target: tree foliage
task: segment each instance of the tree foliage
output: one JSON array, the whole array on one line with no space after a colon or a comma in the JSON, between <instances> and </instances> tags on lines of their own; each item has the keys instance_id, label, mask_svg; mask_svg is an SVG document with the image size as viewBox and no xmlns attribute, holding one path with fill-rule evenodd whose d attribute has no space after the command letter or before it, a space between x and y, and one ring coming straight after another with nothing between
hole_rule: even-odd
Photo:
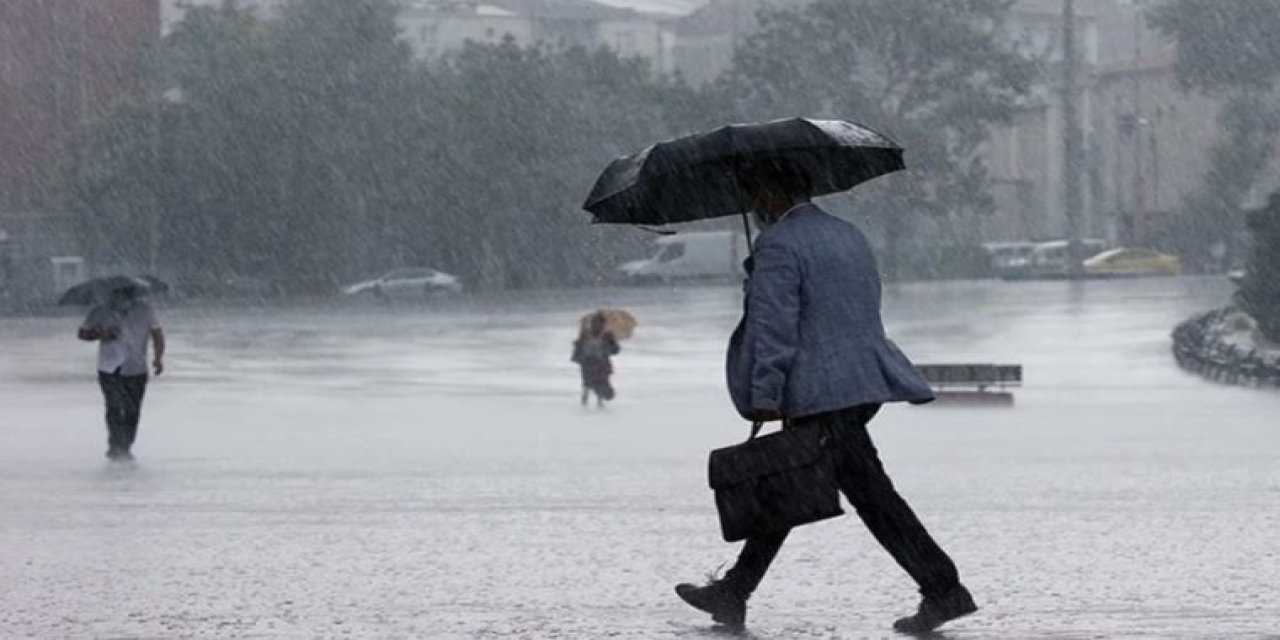
<instances>
[{"instance_id":1,"label":"tree foliage","mask_svg":"<svg viewBox=\"0 0 1280 640\"><path fill-rule=\"evenodd\" d=\"M1209 164L1200 187L1185 199L1173 237L1174 247L1194 264L1214 262L1207 255L1214 245L1231 245L1231 238L1243 229L1243 205L1275 160L1275 145L1280 132L1280 103L1273 86L1280 73L1280 40L1274 36L1280 31L1280 0L1173 0L1150 11L1151 23L1177 43L1176 74L1184 89L1223 99L1217 122L1224 135L1209 151Z\"/></svg>"},{"instance_id":2,"label":"tree foliage","mask_svg":"<svg viewBox=\"0 0 1280 640\"><path fill-rule=\"evenodd\" d=\"M906 147L908 171L860 189L868 206L895 224L889 227L888 271L892 272L897 242L911 216L986 213L995 207L988 189L988 172L978 153L993 126L1010 120L1039 71L1036 62L1001 43L996 34L1011 3L1006 0L817 0L800 8L762 12L760 31L736 52L733 67L719 88L738 106L741 118L760 119L804 114L852 119L889 135Z\"/></svg>"},{"instance_id":3,"label":"tree foliage","mask_svg":"<svg viewBox=\"0 0 1280 640\"><path fill-rule=\"evenodd\" d=\"M1151 23L1177 43L1176 73L1185 87L1211 93L1224 90L1233 91L1242 88L1268 90L1280 71L1280 40L1275 37L1280 31L1280 0L1174 0L1154 8L1150 13Z\"/></svg>"},{"instance_id":4,"label":"tree foliage","mask_svg":"<svg viewBox=\"0 0 1280 640\"><path fill-rule=\"evenodd\" d=\"M474 44L437 63L415 62L396 32L396 5L389 0L293 0L278 20L264 22L235 9L194 8L166 43L162 77L172 99L116 113L86 130L68 176L68 191L102 257L107 263L143 266L152 220L158 219L162 270L190 279L220 280L239 275L266 278L294 290L327 290L340 281L407 264L428 264L482 284L511 286L587 280L601 275L638 236L592 230L579 207L593 177L610 158L676 132L675 119L696 110L697 93L676 82L654 77L644 61L621 59L609 51Z\"/></svg>"},{"instance_id":5,"label":"tree foliage","mask_svg":"<svg viewBox=\"0 0 1280 640\"><path fill-rule=\"evenodd\" d=\"M1244 229L1245 216L1243 209L1255 186L1265 174L1275 155L1274 140L1280 133L1280 112L1260 96L1244 95L1224 104L1218 116L1219 126L1225 135L1207 151L1208 157L1207 169L1198 188L1186 197L1173 221L1173 228L1166 231L1166 243L1192 267L1220 267L1221 258L1212 255L1217 249L1234 247L1236 235Z\"/></svg>"},{"instance_id":6,"label":"tree foliage","mask_svg":"<svg viewBox=\"0 0 1280 640\"><path fill-rule=\"evenodd\" d=\"M1031 61L997 44L994 32L1009 0L818 0L803 10L768 12L724 81L705 91L654 74L646 62L599 51L514 44L469 45L437 61L415 61L398 35L393 0L290 0L277 20L263 21L235 8L193 8L165 44L154 82L170 99L117 112L87 129L73 156L66 189L103 261L140 267L148 262L145 238L159 237L158 264L166 275L214 281L240 276L262 277L296 290L330 290L334 283L397 266L422 264L457 273L474 284L501 287L590 281L605 274L646 236L590 227L579 207L594 178L609 160L659 140L737 119L762 119L797 114L854 118L898 138L907 148L912 173L871 194L886 219L903 220L908 214L974 212L989 209L985 169L977 158L990 126L1010 117L1036 71Z\"/></svg>"},{"instance_id":7,"label":"tree foliage","mask_svg":"<svg viewBox=\"0 0 1280 640\"><path fill-rule=\"evenodd\" d=\"M1248 227L1252 236L1252 249L1245 278L1237 297L1244 310L1257 321L1259 329L1271 342L1280 344L1280 191L1271 196L1267 206L1248 212Z\"/></svg>"},{"instance_id":8,"label":"tree foliage","mask_svg":"<svg viewBox=\"0 0 1280 640\"><path fill-rule=\"evenodd\" d=\"M440 141L439 166L425 177L432 198L451 212L442 223L454 261L471 261L469 269L502 286L561 280L576 270L600 274L617 262L619 234L589 228L579 207L599 171L614 157L636 151L657 139L673 135L678 125L671 113L697 99L692 91L681 85L653 77L644 61L620 59L608 51L556 50L541 47L523 48L509 42L496 46L470 45L426 73L425 109L438 114L432 137Z\"/></svg>"}]
</instances>

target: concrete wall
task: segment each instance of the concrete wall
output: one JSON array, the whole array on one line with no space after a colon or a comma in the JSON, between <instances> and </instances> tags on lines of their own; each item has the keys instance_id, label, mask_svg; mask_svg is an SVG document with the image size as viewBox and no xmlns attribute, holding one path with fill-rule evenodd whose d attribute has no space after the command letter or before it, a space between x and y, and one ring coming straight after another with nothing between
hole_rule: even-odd
<instances>
[{"instance_id":1,"label":"concrete wall","mask_svg":"<svg viewBox=\"0 0 1280 640\"><path fill-rule=\"evenodd\" d=\"M147 52L159 39L159 0L5 0L0 3L0 121L0 212L40 209L52 205L53 186L65 146L85 122L106 113L121 103L142 101L147 96L141 69Z\"/></svg>"}]
</instances>

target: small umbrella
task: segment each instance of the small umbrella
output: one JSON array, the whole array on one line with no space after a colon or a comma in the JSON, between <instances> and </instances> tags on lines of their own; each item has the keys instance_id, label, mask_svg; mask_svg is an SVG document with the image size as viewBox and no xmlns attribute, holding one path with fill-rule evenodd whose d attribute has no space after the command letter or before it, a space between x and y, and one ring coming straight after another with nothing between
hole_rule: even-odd
<instances>
[{"instance_id":1,"label":"small umbrella","mask_svg":"<svg viewBox=\"0 0 1280 640\"><path fill-rule=\"evenodd\" d=\"M112 292L132 289L140 295L165 292L170 288L166 283L152 276L135 276L114 275L89 280L71 287L64 292L57 301L58 305L86 306L101 303L108 299Z\"/></svg>"},{"instance_id":2,"label":"small umbrella","mask_svg":"<svg viewBox=\"0 0 1280 640\"><path fill-rule=\"evenodd\" d=\"M622 309L601 309L584 315L580 320L580 329L587 329L592 317L598 314L604 315L606 329L613 334L616 339L625 340L631 337L638 323L632 314Z\"/></svg>"},{"instance_id":3,"label":"small umbrella","mask_svg":"<svg viewBox=\"0 0 1280 640\"><path fill-rule=\"evenodd\" d=\"M636 154L614 160L599 177L584 206L596 222L660 225L745 213L753 204L740 185L740 177L754 166L770 164L806 178L812 197L848 190L865 181L905 168L902 148L887 137L865 127L845 121L792 118L757 124L729 125L704 133L658 143Z\"/></svg>"}]
</instances>

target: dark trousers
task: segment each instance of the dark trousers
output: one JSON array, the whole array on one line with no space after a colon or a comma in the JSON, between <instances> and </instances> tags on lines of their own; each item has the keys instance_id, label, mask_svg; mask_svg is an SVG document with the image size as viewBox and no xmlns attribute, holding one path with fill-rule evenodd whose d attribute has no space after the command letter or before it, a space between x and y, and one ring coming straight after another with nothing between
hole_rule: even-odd
<instances>
[{"instance_id":1,"label":"dark trousers","mask_svg":"<svg viewBox=\"0 0 1280 640\"><path fill-rule=\"evenodd\" d=\"M788 428L826 428L830 435L828 445L834 458L838 485L867 527L881 545L916 582L924 597L940 597L960 583L954 563L932 538L906 502L898 493L884 470L867 430L867 425L879 410L879 405L865 405L794 421ZM736 564L725 576L726 586L745 599L756 589L786 539L789 531L751 538L745 542Z\"/></svg>"},{"instance_id":2,"label":"dark trousers","mask_svg":"<svg viewBox=\"0 0 1280 640\"><path fill-rule=\"evenodd\" d=\"M595 393L599 399L607 401L615 398L615 391L611 384L610 379L613 370L611 364L607 359L602 361L585 361L580 363L580 367L584 392L588 390Z\"/></svg>"},{"instance_id":3,"label":"dark trousers","mask_svg":"<svg viewBox=\"0 0 1280 640\"><path fill-rule=\"evenodd\" d=\"M106 406L106 419L109 449L116 451L129 451L135 441L140 415L141 407L148 379L147 374L128 376L117 373L99 373L99 380Z\"/></svg>"}]
</instances>

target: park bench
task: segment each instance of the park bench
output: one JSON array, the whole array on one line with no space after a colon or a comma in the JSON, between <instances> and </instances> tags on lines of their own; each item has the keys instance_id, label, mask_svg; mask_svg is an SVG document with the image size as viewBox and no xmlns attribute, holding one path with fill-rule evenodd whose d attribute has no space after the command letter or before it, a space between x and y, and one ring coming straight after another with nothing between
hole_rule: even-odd
<instances>
[{"instance_id":1,"label":"park bench","mask_svg":"<svg viewBox=\"0 0 1280 640\"><path fill-rule=\"evenodd\" d=\"M976 364L923 364L916 367L934 390L935 394L940 401L954 401L984 404L1012 404L1014 398L1008 388L1022 386L1022 365Z\"/></svg>"}]
</instances>

